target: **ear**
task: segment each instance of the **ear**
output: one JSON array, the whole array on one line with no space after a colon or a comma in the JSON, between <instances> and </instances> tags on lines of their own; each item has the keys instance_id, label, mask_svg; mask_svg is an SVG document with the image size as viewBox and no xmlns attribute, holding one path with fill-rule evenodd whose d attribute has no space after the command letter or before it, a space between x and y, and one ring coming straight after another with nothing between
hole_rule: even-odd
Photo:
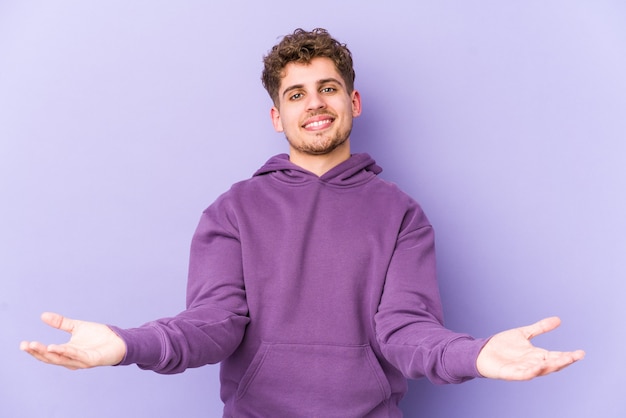
<instances>
[{"instance_id":1,"label":"ear","mask_svg":"<svg viewBox=\"0 0 626 418\"><path fill-rule=\"evenodd\" d=\"M352 95L351 93L352 105L352 116L354 117L358 117L361 113L362 109L361 104L361 99L360 94L357 90L353 90Z\"/></svg>"},{"instance_id":2,"label":"ear","mask_svg":"<svg viewBox=\"0 0 626 418\"><path fill-rule=\"evenodd\" d=\"M270 111L270 114L272 121L273 126L276 132L283 132L283 128L282 123L280 116L280 113L277 107L273 106Z\"/></svg>"}]
</instances>

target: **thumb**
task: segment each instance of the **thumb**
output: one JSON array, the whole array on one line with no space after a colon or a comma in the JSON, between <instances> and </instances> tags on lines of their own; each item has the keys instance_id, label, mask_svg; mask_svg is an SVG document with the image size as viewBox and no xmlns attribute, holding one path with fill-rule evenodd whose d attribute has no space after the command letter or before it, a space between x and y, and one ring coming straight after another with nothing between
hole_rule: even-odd
<instances>
[{"instance_id":1,"label":"thumb","mask_svg":"<svg viewBox=\"0 0 626 418\"><path fill-rule=\"evenodd\" d=\"M531 325L522 328L525 336L529 340L537 336L551 331L555 329L559 326L561 322L560 318L554 317L545 318Z\"/></svg>"},{"instance_id":2,"label":"thumb","mask_svg":"<svg viewBox=\"0 0 626 418\"><path fill-rule=\"evenodd\" d=\"M50 312L44 312L41 316L41 320L48 325L66 332L71 333L73 332L75 325L75 321L71 319L65 317L59 314Z\"/></svg>"}]
</instances>

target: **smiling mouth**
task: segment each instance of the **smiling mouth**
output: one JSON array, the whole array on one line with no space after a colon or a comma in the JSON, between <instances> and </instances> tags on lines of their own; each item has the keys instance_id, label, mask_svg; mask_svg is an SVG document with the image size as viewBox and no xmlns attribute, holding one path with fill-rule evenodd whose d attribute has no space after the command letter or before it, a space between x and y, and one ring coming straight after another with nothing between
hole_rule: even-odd
<instances>
[{"instance_id":1,"label":"smiling mouth","mask_svg":"<svg viewBox=\"0 0 626 418\"><path fill-rule=\"evenodd\" d=\"M323 118L316 118L316 119L304 124L303 127L305 129L315 130L322 129L326 128L334 122L334 118L330 117L331 116L327 116Z\"/></svg>"}]
</instances>

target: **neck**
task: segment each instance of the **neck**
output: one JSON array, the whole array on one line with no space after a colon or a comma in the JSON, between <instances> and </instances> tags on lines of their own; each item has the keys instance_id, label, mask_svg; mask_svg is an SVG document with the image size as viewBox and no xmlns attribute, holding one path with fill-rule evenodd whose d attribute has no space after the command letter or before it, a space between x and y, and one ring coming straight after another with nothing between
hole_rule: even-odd
<instances>
[{"instance_id":1,"label":"neck","mask_svg":"<svg viewBox=\"0 0 626 418\"><path fill-rule=\"evenodd\" d=\"M319 155L303 153L290 147L290 161L295 164L315 174L320 177L334 167L350 158L350 149L349 140L346 140L345 142L329 153Z\"/></svg>"}]
</instances>

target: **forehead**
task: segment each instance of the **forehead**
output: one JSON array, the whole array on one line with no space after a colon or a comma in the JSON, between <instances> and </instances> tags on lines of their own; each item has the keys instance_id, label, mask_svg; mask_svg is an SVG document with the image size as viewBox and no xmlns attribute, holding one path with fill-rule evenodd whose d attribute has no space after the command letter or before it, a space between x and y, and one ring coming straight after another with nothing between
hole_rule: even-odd
<instances>
[{"instance_id":1,"label":"forehead","mask_svg":"<svg viewBox=\"0 0 626 418\"><path fill-rule=\"evenodd\" d=\"M309 63L290 62L286 65L283 72L280 89L281 92L293 85L299 85L316 84L321 80L325 80L333 78L345 84L341 76L337 70L333 62L330 58L322 57L312 59Z\"/></svg>"}]
</instances>

